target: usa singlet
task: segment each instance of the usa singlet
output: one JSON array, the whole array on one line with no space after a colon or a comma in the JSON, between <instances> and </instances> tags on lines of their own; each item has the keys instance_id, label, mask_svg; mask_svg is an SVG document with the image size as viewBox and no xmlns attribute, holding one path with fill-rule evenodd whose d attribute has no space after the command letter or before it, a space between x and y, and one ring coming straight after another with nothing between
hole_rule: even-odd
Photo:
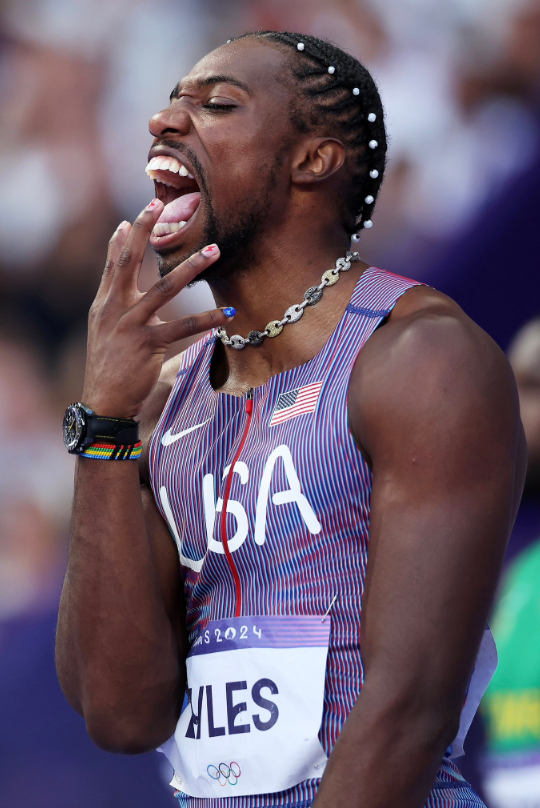
<instances>
[{"instance_id":1,"label":"usa singlet","mask_svg":"<svg viewBox=\"0 0 540 808\"><path fill-rule=\"evenodd\" d=\"M285 655L290 645L327 644L326 668L322 667L321 702L322 722L318 717L315 740L328 756L363 686L363 669L360 638L363 591L367 566L372 475L351 434L348 421L347 396L351 374L360 350L414 281L371 267L362 274L341 320L323 349L308 362L271 378L242 398L217 392L211 386L210 367L217 336L213 331L183 353L179 373L149 446L150 477L155 501L177 544L184 587L192 664L204 664L204 653L215 652L215 660L226 660L223 648L242 648L243 637L255 646L270 619L284 618L275 642ZM243 668L226 686L227 711L217 720L218 694L207 683L189 693L192 715L182 732L194 745L201 736L201 712L206 709L209 731L225 742L239 731L255 746L277 719L278 690L269 675L252 684ZM269 806L309 807L314 800L320 779L314 766L313 775L284 790L238 796L243 776L241 762L231 757L204 760L204 775L214 796L200 797L182 787L182 775L174 782L179 803L187 808L265 808ZM426 806L430 808L470 808L483 805L449 758L444 758ZM266 761L266 767L285 767L288 761ZM328 614L327 639L321 633L327 624L314 617ZM248 697L257 709L246 710ZM273 647L270 639L261 654Z\"/></svg>"}]
</instances>

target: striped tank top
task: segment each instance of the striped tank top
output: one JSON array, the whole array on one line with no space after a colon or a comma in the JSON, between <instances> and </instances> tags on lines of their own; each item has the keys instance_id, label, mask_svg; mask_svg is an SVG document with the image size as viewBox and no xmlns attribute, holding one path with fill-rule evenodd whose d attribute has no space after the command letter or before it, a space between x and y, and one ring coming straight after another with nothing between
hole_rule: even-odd
<instances>
[{"instance_id":1,"label":"striped tank top","mask_svg":"<svg viewBox=\"0 0 540 808\"><path fill-rule=\"evenodd\" d=\"M331 607L331 632L327 663L323 715L318 739L329 755L342 727L362 688L361 624L362 598L368 558L371 474L349 430L347 403L349 380L360 349L390 312L400 296L418 283L372 266L361 275L343 316L323 349L311 361L275 376L243 398L217 392L211 386L210 367L217 336L213 331L184 352L179 373L149 446L150 479L156 503L176 542L181 563L190 645L200 636L209 621L236 615L321 615ZM263 808L270 806L308 807L315 798L319 781L313 778L281 793L233 798L197 799L177 791L178 801L187 808ZM461 808L483 805L451 761L444 758L427 805L431 808Z\"/></svg>"}]
</instances>

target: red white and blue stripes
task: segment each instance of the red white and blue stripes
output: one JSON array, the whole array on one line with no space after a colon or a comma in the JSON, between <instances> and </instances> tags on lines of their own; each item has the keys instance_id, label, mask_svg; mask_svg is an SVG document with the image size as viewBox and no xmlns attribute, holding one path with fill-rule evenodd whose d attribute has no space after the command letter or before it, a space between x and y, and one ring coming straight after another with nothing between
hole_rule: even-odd
<instances>
[{"instance_id":1,"label":"red white and blue stripes","mask_svg":"<svg viewBox=\"0 0 540 808\"><path fill-rule=\"evenodd\" d=\"M222 522L226 522L228 545L241 586L241 616L272 615L324 615L331 604L331 629L320 740L328 755L363 685L363 669L360 644L362 600L367 563L372 476L349 430L347 399L350 376L359 351L393 307L399 297L417 283L376 268L368 268L360 278L345 313L326 345L310 362L275 376L253 392L253 402L246 410L246 398L217 393L210 385L210 364L217 337L213 332L185 351L178 377L150 444L150 473L155 499L177 542L182 566L190 643L194 643L210 621L234 617L237 603L234 580L222 540ZM180 803L188 808L265 808L270 805L306 808L314 801L319 780L309 780L283 793L250 797L201 800L177 794ZM428 808L464 808L483 805L450 761L444 760L428 803ZM275 415L295 407L300 396L301 406L292 416L278 419ZM220 515L227 485L230 489L225 519ZM235 466L230 467L244 441Z\"/></svg>"}]
</instances>

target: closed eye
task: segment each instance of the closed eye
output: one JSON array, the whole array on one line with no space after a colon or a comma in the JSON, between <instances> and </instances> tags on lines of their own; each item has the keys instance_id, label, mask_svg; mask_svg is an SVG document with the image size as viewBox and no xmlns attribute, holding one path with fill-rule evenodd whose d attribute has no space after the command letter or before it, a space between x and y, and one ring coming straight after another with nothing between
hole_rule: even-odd
<instances>
[{"instance_id":1,"label":"closed eye","mask_svg":"<svg viewBox=\"0 0 540 808\"><path fill-rule=\"evenodd\" d=\"M203 105L203 108L208 109L219 110L223 111L224 110L231 110L237 107L233 104L226 104L212 103L208 103Z\"/></svg>"}]
</instances>

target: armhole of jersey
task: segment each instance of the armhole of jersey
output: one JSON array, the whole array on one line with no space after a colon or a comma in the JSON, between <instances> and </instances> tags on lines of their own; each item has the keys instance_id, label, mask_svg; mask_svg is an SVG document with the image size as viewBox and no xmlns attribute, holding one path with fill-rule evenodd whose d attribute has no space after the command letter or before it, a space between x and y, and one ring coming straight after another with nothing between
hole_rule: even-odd
<instances>
[{"instance_id":1,"label":"armhole of jersey","mask_svg":"<svg viewBox=\"0 0 540 808\"><path fill-rule=\"evenodd\" d=\"M374 326L367 336L359 345L355 353L351 363L349 376L348 380L346 402L347 414L347 422L350 435L362 458L362 459L372 474L371 467L352 430L349 415L349 392L351 380L355 367L361 352L369 340L378 329L386 323L399 300L411 289L421 286L427 286L427 284L404 278L402 279L408 282L407 286L399 291L390 303L378 312L380 315L378 321Z\"/></svg>"},{"instance_id":2,"label":"armhole of jersey","mask_svg":"<svg viewBox=\"0 0 540 808\"><path fill-rule=\"evenodd\" d=\"M396 305L403 296L412 289L420 287L433 288L422 282L411 281L411 285L403 289L395 298L393 302L386 311L386 313L382 316L380 321L364 343L364 345L375 332L388 321Z\"/></svg>"}]
</instances>

